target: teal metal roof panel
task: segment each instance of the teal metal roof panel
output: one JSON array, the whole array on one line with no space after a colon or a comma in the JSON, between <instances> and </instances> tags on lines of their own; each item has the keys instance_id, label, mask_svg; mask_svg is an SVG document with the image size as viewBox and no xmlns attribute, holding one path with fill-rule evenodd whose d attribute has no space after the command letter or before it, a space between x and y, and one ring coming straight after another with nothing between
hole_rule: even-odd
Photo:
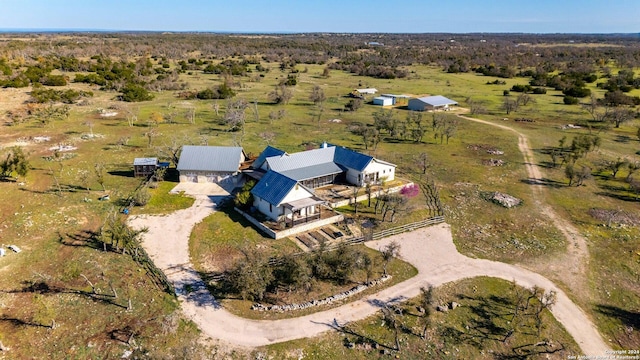
<instances>
[{"instance_id":1,"label":"teal metal roof panel","mask_svg":"<svg viewBox=\"0 0 640 360\"><path fill-rule=\"evenodd\" d=\"M268 171L253 188L251 191L252 195L259 197L273 205L278 206L297 183L297 181L274 171Z\"/></svg>"}]
</instances>

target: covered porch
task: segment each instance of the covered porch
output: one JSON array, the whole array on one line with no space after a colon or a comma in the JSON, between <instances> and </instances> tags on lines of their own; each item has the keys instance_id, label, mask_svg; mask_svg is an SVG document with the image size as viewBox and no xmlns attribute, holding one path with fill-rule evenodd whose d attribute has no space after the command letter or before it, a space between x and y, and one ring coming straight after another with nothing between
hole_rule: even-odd
<instances>
[{"instance_id":1,"label":"covered porch","mask_svg":"<svg viewBox=\"0 0 640 360\"><path fill-rule=\"evenodd\" d=\"M326 202L318 197L313 196L311 197L297 200L282 204L284 211L283 218L286 227L293 227L303 223L311 222L322 218L322 206Z\"/></svg>"}]
</instances>

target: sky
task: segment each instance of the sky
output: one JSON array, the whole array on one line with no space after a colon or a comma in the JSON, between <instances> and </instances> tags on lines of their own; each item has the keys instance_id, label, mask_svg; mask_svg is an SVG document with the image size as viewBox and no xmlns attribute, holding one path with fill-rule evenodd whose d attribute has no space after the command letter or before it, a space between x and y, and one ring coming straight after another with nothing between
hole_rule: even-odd
<instances>
[{"instance_id":1,"label":"sky","mask_svg":"<svg viewBox=\"0 0 640 360\"><path fill-rule=\"evenodd\" d=\"M640 33L640 0L403 0L397 1L363 0L199 0L0 0L0 30L13 29L151 31L182 31L271 33L312 32L355 33L381 32L386 33L432 33L436 32L455 33L483 32L490 33Z\"/></svg>"}]
</instances>

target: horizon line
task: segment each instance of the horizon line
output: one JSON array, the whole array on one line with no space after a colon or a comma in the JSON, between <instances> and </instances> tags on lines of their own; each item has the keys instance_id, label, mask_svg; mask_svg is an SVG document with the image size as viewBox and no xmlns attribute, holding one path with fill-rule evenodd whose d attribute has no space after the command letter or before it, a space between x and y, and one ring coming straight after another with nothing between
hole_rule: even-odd
<instances>
[{"instance_id":1,"label":"horizon line","mask_svg":"<svg viewBox=\"0 0 640 360\"><path fill-rule=\"evenodd\" d=\"M385 31L375 32L357 31L353 32L345 31L256 31L204 30L140 30L130 29L126 30L120 29L71 28L0 28L0 33L76 33L80 32L85 33L174 33L197 34L278 34L282 35L305 34L388 34L445 34L468 35L474 34L525 35L627 35L625 36L634 35L640 36L640 32L516 32L488 32L484 31L466 32L438 32L434 31L428 32L393 32Z\"/></svg>"}]
</instances>

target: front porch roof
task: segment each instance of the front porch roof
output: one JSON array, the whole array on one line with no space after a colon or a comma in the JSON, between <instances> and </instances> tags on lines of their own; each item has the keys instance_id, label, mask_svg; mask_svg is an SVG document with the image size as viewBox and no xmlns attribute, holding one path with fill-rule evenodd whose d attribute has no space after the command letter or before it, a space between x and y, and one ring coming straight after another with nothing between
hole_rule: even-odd
<instances>
[{"instance_id":1,"label":"front porch roof","mask_svg":"<svg viewBox=\"0 0 640 360\"><path fill-rule=\"evenodd\" d=\"M325 201L317 197L313 196L312 197L295 200L287 203L283 203L282 205L292 211L295 211L300 209L325 203Z\"/></svg>"}]
</instances>

